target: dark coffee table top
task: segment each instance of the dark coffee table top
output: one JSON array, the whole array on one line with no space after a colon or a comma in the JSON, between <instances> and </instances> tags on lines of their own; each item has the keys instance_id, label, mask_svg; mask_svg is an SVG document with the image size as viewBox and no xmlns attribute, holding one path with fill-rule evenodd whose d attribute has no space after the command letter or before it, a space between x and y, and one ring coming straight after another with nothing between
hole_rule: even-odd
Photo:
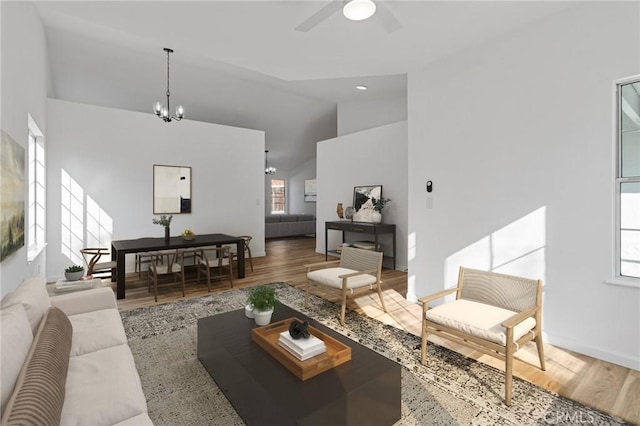
<instances>
[{"instance_id":1,"label":"dark coffee table top","mask_svg":"<svg viewBox=\"0 0 640 426\"><path fill-rule=\"evenodd\" d=\"M247 425L331 424L336 425L344 424L391 425L400 419L400 365L310 319L310 324L351 347L353 359L346 363L305 381L299 379L251 339L251 331L255 326L254 321L245 317L243 309L198 320L198 358ZM272 323L293 316L305 321L308 317L284 305L278 305L273 315Z\"/></svg>"}]
</instances>

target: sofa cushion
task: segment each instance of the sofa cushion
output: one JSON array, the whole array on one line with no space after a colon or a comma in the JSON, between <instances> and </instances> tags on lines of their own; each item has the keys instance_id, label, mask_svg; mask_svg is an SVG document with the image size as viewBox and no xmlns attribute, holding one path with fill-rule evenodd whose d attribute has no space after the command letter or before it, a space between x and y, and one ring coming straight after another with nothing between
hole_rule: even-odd
<instances>
[{"instance_id":1,"label":"sofa cushion","mask_svg":"<svg viewBox=\"0 0 640 426\"><path fill-rule=\"evenodd\" d=\"M459 299L452 302L442 304L426 311L426 318L431 321L498 344L506 345L506 329L500 325L510 317L516 314L516 312L501 308L477 302L463 299ZM514 328L514 343L536 326L535 318L529 317Z\"/></svg>"},{"instance_id":2,"label":"sofa cushion","mask_svg":"<svg viewBox=\"0 0 640 426\"><path fill-rule=\"evenodd\" d=\"M113 426L153 426L153 424L147 413L141 413L141 414L117 423Z\"/></svg>"},{"instance_id":3,"label":"sofa cushion","mask_svg":"<svg viewBox=\"0 0 640 426\"><path fill-rule=\"evenodd\" d=\"M312 271L307 274L307 278L317 283L335 288L342 289L342 280L339 276L353 273L359 271L338 267L336 268L329 268ZM375 284L377 277L367 274L352 277L347 279L347 289L355 288Z\"/></svg>"},{"instance_id":4,"label":"sofa cushion","mask_svg":"<svg viewBox=\"0 0 640 426\"><path fill-rule=\"evenodd\" d=\"M106 309L80 314L69 316L73 329L73 337L70 356L76 356L115 346L126 344L127 340L120 316L116 309Z\"/></svg>"},{"instance_id":5,"label":"sofa cushion","mask_svg":"<svg viewBox=\"0 0 640 426\"><path fill-rule=\"evenodd\" d=\"M313 215L305 214L300 214L297 219L299 222L308 221L312 221L314 220L314 216Z\"/></svg>"},{"instance_id":6,"label":"sofa cushion","mask_svg":"<svg viewBox=\"0 0 640 426\"><path fill-rule=\"evenodd\" d=\"M17 304L0 310L0 360L0 375L1 385L0 389L1 403L1 407L0 412L4 412L4 409L14 389L15 384L19 374L24 364L33 341L33 336L27 315L22 304Z\"/></svg>"},{"instance_id":7,"label":"sofa cushion","mask_svg":"<svg viewBox=\"0 0 640 426\"><path fill-rule=\"evenodd\" d=\"M48 310L40 324L23 368L18 377L13 394L7 405L3 415L2 424L49 425L59 425L65 396L65 386L69 362L69 353L71 345L72 327L66 315L59 309L54 307Z\"/></svg>"},{"instance_id":8,"label":"sofa cushion","mask_svg":"<svg viewBox=\"0 0 640 426\"><path fill-rule=\"evenodd\" d=\"M3 298L0 305L2 308L21 303L24 307L31 326L32 332L35 335L41 320L51 305L50 304L49 297L46 288L46 284L42 278L38 277L30 277L22 282L17 288Z\"/></svg>"},{"instance_id":9,"label":"sofa cushion","mask_svg":"<svg viewBox=\"0 0 640 426\"><path fill-rule=\"evenodd\" d=\"M62 412L61 425L113 425L136 416L147 411L146 401L142 389L139 376L130 350L127 345L121 345L70 358L66 389L66 396Z\"/></svg>"},{"instance_id":10,"label":"sofa cushion","mask_svg":"<svg viewBox=\"0 0 640 426\"><path fill-rule=\"evenodd\" d=\"M265 217L265 223L279 223L281 220L281 216L283 215L270 215Z\"/></svg>"}]
</instances>

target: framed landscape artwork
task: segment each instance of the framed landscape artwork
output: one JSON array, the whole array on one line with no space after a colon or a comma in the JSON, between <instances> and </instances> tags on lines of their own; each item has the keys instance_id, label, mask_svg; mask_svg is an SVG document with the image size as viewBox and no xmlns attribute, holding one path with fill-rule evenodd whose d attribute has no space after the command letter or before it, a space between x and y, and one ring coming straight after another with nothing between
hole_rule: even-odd
<instances>
[{"instance_id":1,"label":"framed landscape artwork","mask_svg":"<svg viewBox=\"0 0 640 426\"><path fill-rule=\"evenodd\" d=\"M0 239L1 243L0 254L0 263L24 246L25 222L24 188L25 176L25 149L12 139L9 135L1 131L0 154L0 204L1 208L0 227Z\"/></svg>"},{"instance_id":2,"label":"framed landscape artwork","mask_svg":"<svg viewBox=\"0 0 640 426\"><path fill-rule=\"evenodd\" d=\"M366 186L358 186L354 187L353 204L354 210L356 214L362 210L373 210L373 203L376 199L380 199L382 196L382 185L368 185Z\"/></svg>"}]
</instances>

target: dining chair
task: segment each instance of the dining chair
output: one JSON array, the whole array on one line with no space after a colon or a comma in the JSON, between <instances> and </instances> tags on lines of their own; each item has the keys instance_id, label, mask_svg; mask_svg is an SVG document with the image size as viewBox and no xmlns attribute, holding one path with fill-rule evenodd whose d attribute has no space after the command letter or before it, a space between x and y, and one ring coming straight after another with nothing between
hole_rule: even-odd
<instances>
[{"instance_id":1,"label":"dining chair","mask_svg":"<svg viewBox=\"0 0 640 426\"><path fill-rule=\"evenodd\" d=\"M197 266L197 282L199 282L201 273L205 274L207 278L208 291L211 291L211 278L224 278L228 277L231 286L233 289L233 276L232 257L230 246L217 246L204 248L195 251L195 262Z\"/></svg>"},{"instance_id":2,"label":"dining chair","mask_svg":"<svg viewBox=\"0 0 640 426\"><path fill-rule=\"evenodd\" d=\"M105 277L111 276L111 271L116 268L116 261L98 262L103 255L108 255L110 252L108 248L82 248L80 252L87 267L86 275L91 276L97 273L105 273Z\"/></svg>"},{"instance_id":3,"label":"dining chair","mask_svg":"<svg viewBox=\"0 0 640 426\"><path fill-rule=\"evenodd\" d=\"M174 279L174 284L177 284L177 277L180 275L182 287L182 296L185 296L184 254L184 252L176 250L171 252L157 252L152 255L152 259L149 266L148 275L148 287L150 292L151 283L153 282L154 290L154 296L156 303L158 299L158 281L161 276L173 275Z\"/></svg>"},{"instance_id":4,"label":"dining chair","mask_svg":"<svg viewBox=\"0 0 640 426\"><path fill-rule=\"evenodd\" d=\"M255 271L254 270L252 260L252 256L250 247L250 243L252 239L252 236L245 235L237 237L244 240L244 244L245 258L246 260L248 257L251 272ZM231 245L230 248L231 256L232 260L237 262L237 245Z\"/></svg>"}]
</instances>

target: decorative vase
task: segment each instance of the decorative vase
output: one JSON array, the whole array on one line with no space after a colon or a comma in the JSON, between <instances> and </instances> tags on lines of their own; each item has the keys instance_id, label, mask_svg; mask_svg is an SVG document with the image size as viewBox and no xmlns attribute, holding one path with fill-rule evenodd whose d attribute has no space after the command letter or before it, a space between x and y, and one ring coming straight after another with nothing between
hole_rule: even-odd
<instances>
[{"instance_id":1,"label":"decorative vase","mask_svg":"<svg viewBox=\"0 0 640 426\"><path fill-rule=\"evenodd\" d=\"M382 217L381 213L377 211L374 211L371 215L371 222L374 223L381 223Z\"/></svg>"},{"instance_id":2,"label":"decorative vase","mask_svg":"<svg viewBox=\"0 0 640 426\"><path fill-rule=\"evenodd\" d=\"M344 213L345 218L349 220L353 220L355 210L354 207L350 206L347 206Z\"/></svg>"},{"instance_id":3,"label":"decorative vase","mask_svg":"<svg viewBox=\"0 0 640 426\"><path fill-rule=\"evenodd\" d=\"M269 324L271 321L272 314L274 310L273 308L270 309L265 311L261 311L256 309L253 310L253 314L256 325L260 326L264 326Z\"/></svg>"},{"instance_id":4,"label":"decorative vase","mask_svg":"<svg viewBox=\"0 0 640 426\"><path fill-rule=\"evenodd\" d=\"M170 240L170 228L171 227L168 226L164 227L165 233L165 237L164 235L165 242L169 242Z\"/></svg>"},{"instance_id":5,"label":"decorative vase","mask_svg":"<svg viewBox=\"0 0 640 426\"><path fill-rule=\"evenodd\" d=\"M252 319L254 318L253 311L253 305L249 304L248 303L245 307L245 316Z\"/></svg>"},{"instance_id":6,"label":"decorative vase","mask_svg":"<svg viewBox=\"0 0 640 426\"><path fill-rule=\"evenodd\" d=\"M338 203L337 205L337 209L336 211L339 218L342 219L344 218L344 214L343 207L342 203Z\"/></svg>"}]
</instances>

